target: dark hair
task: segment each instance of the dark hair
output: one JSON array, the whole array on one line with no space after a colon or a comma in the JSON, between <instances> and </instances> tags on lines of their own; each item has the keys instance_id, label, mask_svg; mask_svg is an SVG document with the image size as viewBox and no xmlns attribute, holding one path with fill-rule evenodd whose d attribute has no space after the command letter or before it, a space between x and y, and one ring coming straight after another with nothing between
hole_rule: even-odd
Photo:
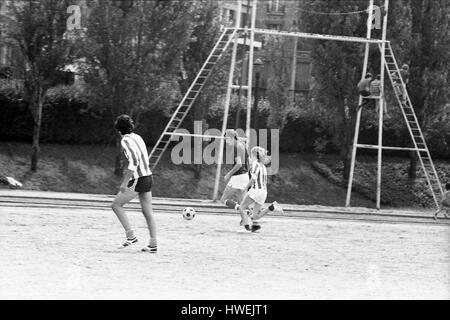
<instances>
[{"instance_id":1,"label":"dark hair","mask_svg":"<svg viewBox=\"0 0 450 320\"><path fill-rule=\"evenodd\" d=\"M450 183L446 183L445 188L446 190L450 190Z\"/></svg>"},{"instance_id":2,"label":"dark hair","mask_svg":"<svg viewBox=\"0 0 450 320\"><path fill-rule=\"evenodd\" d=\"M134 129L134 125L133 121L130 116L123 114L125 115L121 115L116 119L115 124L115 129L121 133L123 135L127 134L132 133Z\"/></svg>"},{"instance_id":3,"label":"dark hair","mask_svg":"<svg viewBox=\"0 0 450 320\"><path fill-rule=\"evenodd\" d=\"M372 74L371 73L367 73L365 78L367 79L372 77Z\"/></svg>"}]
</instances>

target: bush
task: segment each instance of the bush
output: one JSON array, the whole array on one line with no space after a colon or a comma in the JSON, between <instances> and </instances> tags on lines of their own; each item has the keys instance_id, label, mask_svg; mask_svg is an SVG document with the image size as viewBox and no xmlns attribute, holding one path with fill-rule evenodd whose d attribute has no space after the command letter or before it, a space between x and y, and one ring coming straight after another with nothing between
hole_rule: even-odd
<instances>
[{"instance_id":1,"label":"bush","mask_svg":"<svg viewBox=\"0 0 450 320\"><path fill-rule=\"evenodd\" d=\"M48 91L43 111L41 138L43 142L57 143L84 144L92 143L99 144L114 143L113 117L108 109L90 106L88 99L84 94L82 90L75 86L58 86ZM279 148L281 152L292 152L315 153L321 155L334 153L340 150L333 139L337 130L336 125L332 125L335 120L333 116L315 108L302 105L288 115L286 124L281 133ZM0 106L2 114L0 121L0 139L6 141L13 141L30 142L32 138L33 118L18 84L10 81L0 81ZM140 115L136 132L140 134L148 144L154 145L165 127L169 119L162 109L144 110ZM441 121L426 132L426 137L432 156L437 158L450 159L450 128L447 121ZM407 130L394 126L399 120L391 119L392 123L387 124L384 133L384 144L396 146L407 146L412 142ZM216 102L211 105L207 118L209 128L222 129L224 96L219 96ZM362 119L359 143L377 144L377 128L373 126L373 121L369 119ZM259 111L259 128L267 128L267 118L270 113L270 104L265 100L261 100L258 105ZM233 94L230 109L228 128L233 127L235 122L237 106L237 97ZM192 111L183 123L183 127L192 128ZM241 120L245 123L246 113L245 107L241 114ZM246 98L241 97L241 105L246 107ZM402 151L401 156L406 155Z\"/></svg>"}]
</instances>

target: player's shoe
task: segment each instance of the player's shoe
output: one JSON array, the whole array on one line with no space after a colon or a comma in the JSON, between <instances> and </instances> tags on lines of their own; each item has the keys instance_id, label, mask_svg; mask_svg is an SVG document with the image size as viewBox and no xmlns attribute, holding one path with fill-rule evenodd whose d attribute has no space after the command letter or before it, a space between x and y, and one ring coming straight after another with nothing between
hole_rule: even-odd
<instances>
[{"instance_id":1,"label":"player's shoe","mask_svg":"<svg viewBox=\"0 0 450 320\"><path fill-rule=\"evenodd\" d=\"M129 247L134 244L138 242L138 241L137 237L135 237L131 239L127 239L117 248L119 249L123 249Z\"/></svg>"},{"instance_id":2,"label":"player's shoe","mask_svg":"<svg viewBox=\"0 0 450 320\"><path fill-rule=\"evenodd\" d=\"M248 225L246 225L244 226L246 230L253 232L257 231L257 230L261 229L261 226L257 224L253 224L252 226Z\"/></svg>"},{"instance_id":3,"label":"player's shoe","mask_svg":"<svg viewBox=\"0 0 450 320\"><path fill-rule=\"evenodd\" d=\"M140 251L142 252L157 253L157 246L152 247L149 245L147 245L147 246L141 249Z\"/></svg>"},{"instance_id":4,"label":"player's shoe","mask_svg":"<svg viewBox=\"0 0 450 320\"><path fill-rule=\"evenodd\" d=\"M252 219L252 213L251 211L247 209L246 212L247 216L251 219ZM241 218L240 225L241 226L245 225L244 224L243 220Z\"/></svg>"},{"instance_id":5,"label":"player's shoe","mask_svg":"<svg viewBox=\"0 0 450 320\"><path fill-rule=\"evenodd\" d=\"M284 215L284 211L280 204L277 202L275 201L271 204L275 207L274 208L273 212L276 212L282 215Z\"/></svg>"}]
</instances>

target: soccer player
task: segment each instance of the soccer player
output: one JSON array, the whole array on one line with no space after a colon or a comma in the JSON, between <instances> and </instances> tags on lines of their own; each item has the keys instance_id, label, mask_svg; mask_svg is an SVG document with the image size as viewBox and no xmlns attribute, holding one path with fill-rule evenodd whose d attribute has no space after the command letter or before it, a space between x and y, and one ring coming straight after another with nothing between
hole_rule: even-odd
<instances>
[{"instance_id":1,"label":"soccer player","mask_svg":"<svg viewBox=\"0 0 450 320\"><path fill-rule=\"evenodd\" d=\"M152 173L149 167L149 159L145 143L141 137L133 132L134 126L132 119L127 115L120 115L115 122L115 128L120 134L122 138L121 145L123 151L128 161L128 165L124 172L123 182L121 183L119 191L112 204L112 208L124 228L126 236L125 242L118 247L121 248L126 248L138 242L134 229L131 225L124 209L124 205L139 196L140 205L147 224L150 236L150 240L148 245L140 250L144 252L157 253L157 238L155 222L152 212L152 195L151 191L152 185Z\"/></svg>"},{"instance_id":2,"label":"soccer player","mask_svg":"<svg viewBox=\"0 0 450 320\"><path fill-rule=\"evenodd\" d=\"M257 223L253 223L253 220L259 220L270 211L278 210L282 213L283 211L276 202L272 203L268 208L262 209L263 206L267 197L267 172L266 165L270 162L270 158L268 157L267 152L264 148L257 146L252 148L250 158L251 167L250 176L251 177L246 187L248 191L246 195L237 209L238 209L241 216L241 223L245 228L246 230L254 232L261 228ZM246 210L253 204L253 214L249 216Z\"/></svg>"},{"instance_id":3,"label":"soccer player","mask_svg":"<svg viewBox=\"0 0 450 320\"><path fill-rule=\"evenodd\" d=\"M445 187L445 191L439 208L436 212L434 216L434 219L437 219L438 214L442 211L444 210L445 212L444 216L447 218L450 218L450 183L446 183Z\"/></svg>"},{"instance_id":4,"label":"soccer player","mask_svg":"<svg viewBox=\"0 0 450 320\"><path fill-rule=\"evenodd\" d=\"M229 172L224 176L224 180L227 184L221 198L221 202L232 209L236 209L238 205L242 200L246 191L247 191L246 187L249 181L249 177L248 173L245 143L239 139L236 130L230 129L225 131L225 141L227 145L233 147L233 154L234 158L233 162L233 166Z\"/></svg>"}]
</instances>

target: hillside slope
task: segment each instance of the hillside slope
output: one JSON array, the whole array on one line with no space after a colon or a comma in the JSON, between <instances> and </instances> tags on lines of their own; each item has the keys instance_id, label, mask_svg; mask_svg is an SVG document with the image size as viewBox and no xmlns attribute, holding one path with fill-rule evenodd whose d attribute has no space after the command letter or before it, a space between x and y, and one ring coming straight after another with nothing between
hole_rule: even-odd
<instances>
[{"instance_id":1,"label":"hillside slope","mask_svg":"<svg viewBox=\"0 0 450 320\"><path fill-rule=\"evenodd\" d=\"M23 188L29 190L110 194L115 194L120 181L113 173L114 157L114 148L105 146L42 145L38 172L32 174L29 170L29 155L32 147L28 144L16 143L0 143L0 174L12 176L23 183ZM311 164L314 156L295 154L282 154L280 161L280 173L273 179L269 179L269 193L267 202L275 200L282 203L313 205L344 206L346 190L330 182L314 170ZM203 166L200 179L196 179L192 167L187 165L176 166L170 163L170 154L167 153L154 173L154 184L153 195L160 197L193 198L206 199L212 198L216 170L216 166ZM354 193L352 199L352 206L373 207L374 203L362 196ZM220 192L225 187L222 179L220 186ZM230 166L223 168L223 176Z\"/></svg>"}]
</instances>

